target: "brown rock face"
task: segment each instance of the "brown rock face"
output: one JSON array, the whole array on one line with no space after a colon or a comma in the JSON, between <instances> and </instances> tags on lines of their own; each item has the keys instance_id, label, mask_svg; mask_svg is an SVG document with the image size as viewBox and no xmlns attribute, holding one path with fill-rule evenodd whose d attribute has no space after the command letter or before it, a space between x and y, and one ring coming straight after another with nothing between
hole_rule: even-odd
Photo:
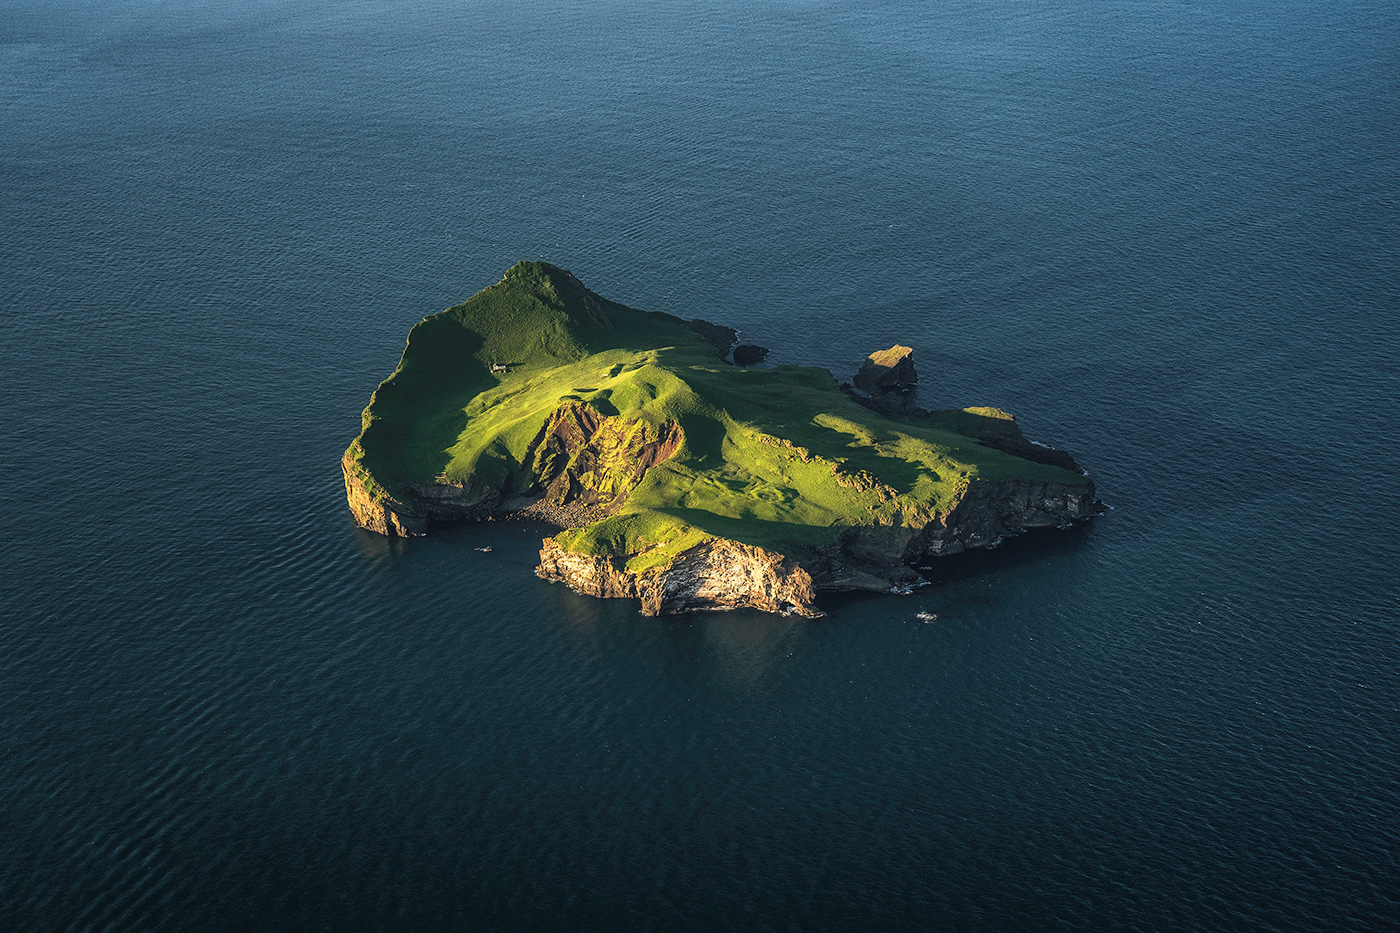
<instances>
[{"instance_id":1,"label":"brown rock face","mask_svg":"<svg viewBox=\"0 0 1400 933\"><path fill-rule=\"evenodd\" d=\"M672 457L680 447L684 436L678 425L669 421L656 428L644 421L605 416L592 406L575 402L560 406L530 444L521 463L521 476L534 478L529 491L542 493L546 502L561 505L576 501L588 505L620 505L649 468Z\"/></svg>"},{"instance_id":2,"label":"brown rock face","mask_svg":"<svg viewBox=\"0 0 1400 933\"><path fill-rule=\"evenodd\" d=\"M770 551L724 539L711 539L681 553L667 564L634 573L618 567L609 557L577 554L561 550L552 538L544 540L537 575L545 579L563 582L582 594L600 597L640 598L644 615L670 614L696 609L750 608L813 618L824 615L814 607L815 593L811 577L797 562Z\"/></svg>"},{"instance_id":3,"label":"brown rock face","mask_svg":"<svg viewBox=\"0 0 1400 933\"><path fill-rule=\"evenodd\" d=\"M684 441L680 427L671 421L657 427L642 421L606 416L585 403L568 403L556 410L528 448L517 472L517 491L540 497L531 516L551 520L576 513L580 522L556 521L561 525L590 524L623 502L648 469L674 455ZM501 511L504 490L451 481L441 475L432 483L403 483L400 499L369 494L348 452L341 462L348 504L357 526L386 535L417 536L425 534L433 522L482 520Z\"/></svg>"},{"instance_id":4,"label":"brown rock face","mask_svg":"<svg viewBox=\"0 0 1400 933\"><path fill-rule=\"evenodd\" d=\"M368 530L391 536L417 536L425 534L427 529L427 517L410 510L401 503L391 500L377 501L371 496L355 473L348 452L341 462L349 508L357 525Z\"/></svg>"},{"instance_id":5,"label":"brown rock face","mask_svg":"<svg viewBox=\"0 0 1400 933\"><path fill-rule=\"evenodd\" d=\"M902 390L917 384L918 377L914 367L912 348L896 345L886 350L878 351L870 355L854 378L855 386L872 393Z\"/></svg>"}]
</instances>

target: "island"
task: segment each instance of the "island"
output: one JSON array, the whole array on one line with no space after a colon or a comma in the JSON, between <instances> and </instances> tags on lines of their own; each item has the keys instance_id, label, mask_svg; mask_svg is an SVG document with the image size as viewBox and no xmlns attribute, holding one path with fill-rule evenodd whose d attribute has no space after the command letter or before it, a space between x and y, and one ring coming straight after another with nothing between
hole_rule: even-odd
<instances>
[{"instance_id":1,"label":"island","mask_svg":"<svg viewBox=\"0 0 1400 933\"><path fill-rule=\"evenodd\" d=\"M910 591L929 561L972 548L989 547L1028 529L1069 525L1101 513L1093 483L1068 454L1026 440L1012 415L991 407L931 411L908 404L907 391L917 379L910 348L898 346L871 355L858 379L868 396L816 366L749 367L731 362L738 334L724 325L629 308L596 295L569 272L543 262L520 262L496 284L412 327L398 368L375 389L342 463L348 504L358 526L385 535L420 536L441 523L524 517L546 522L560 530L543 541L537 575L593 596L636 598L647 615L744 607L816 618L817 591ZM762 360L768 350L747 345L740 362Z\"/></svg>"}]
</instances>

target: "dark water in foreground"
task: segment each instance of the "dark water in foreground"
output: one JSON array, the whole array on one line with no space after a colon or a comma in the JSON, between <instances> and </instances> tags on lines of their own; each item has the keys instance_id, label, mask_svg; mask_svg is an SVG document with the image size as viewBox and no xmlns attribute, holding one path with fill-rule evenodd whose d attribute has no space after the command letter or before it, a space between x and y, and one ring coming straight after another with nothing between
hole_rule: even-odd
<instances>
[{"instance_id":1,"label":"dark water in foreground","mask_svg":"<svg viewBox=\"0 0 1400 933\"><path fill-rule=\"evenodd\" d=\"M9 930L988 930L1382 930L1400 919L1400 648L1397 644L1400 417L1400 12L1393 3L819 3L381 4L11 1L0 12L0 366L5 378L0 450L6 521L0 594L0 927ZM401 544L356 531L344 508L336 462L413 322L490 284L515 260L540 256L571 269L600 294L638 306L732 322L783 362L815 362L848 374L866 352L898 340L917 348L926 405L998 404L1017 413L1030 436L1070 447L1117 510L1091 527L952 563L914 597L831 600L817 624L747 613L646 620L629 603L590 601L530 576L540 528L488 524Z\"/></svg>"}]
</instances>

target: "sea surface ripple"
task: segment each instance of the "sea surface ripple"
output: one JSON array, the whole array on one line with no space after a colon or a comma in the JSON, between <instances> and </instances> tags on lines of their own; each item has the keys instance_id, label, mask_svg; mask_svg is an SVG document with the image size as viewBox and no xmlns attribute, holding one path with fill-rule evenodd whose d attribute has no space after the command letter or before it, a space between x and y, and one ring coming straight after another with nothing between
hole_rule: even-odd
<instances>
[{"instance_id":1,"label":"sea surface ripple","mask_svg":"<svg viewBox=\"0 0 1400 933\"><path fill-rule=\"evenodd\" d=\"M0 550L0 928L7 930L1390 930L1400 923L1400 645L1400 211L1400 7L1375 0L990 4L797 0L635 2L10 0L0 12L0 370L5 376L0 458L9 531ZM588 600L531 575L543 527L486 523L404 543L356 530L345 509L337 461L414 321L471 295L527 257L567 266L598 293L640 307L729 322L784 362L852 372L866 353L898 341L916 348L925 406L994 404L1014 412L1031 438L1071 448L1115 511L1089 526L947 561L913 597L832 598L815 624L748 612L642 619L631 602Z\"/></svg>"}]
</instances>

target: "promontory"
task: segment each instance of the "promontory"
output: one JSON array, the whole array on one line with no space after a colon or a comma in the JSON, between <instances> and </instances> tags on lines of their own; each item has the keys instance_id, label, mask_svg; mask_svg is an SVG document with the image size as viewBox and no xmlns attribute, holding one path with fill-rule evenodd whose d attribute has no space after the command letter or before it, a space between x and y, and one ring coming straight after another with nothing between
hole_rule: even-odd
<instances>
[{"instance_id":1,"label":"promontory","mask_svg":"<svg viewBox=\"0 0 1400 933\"><path fill-rule=\"evenodd\" d=\"M593 293L569 272L542 262L521 262L494 286L413 326L397 369L376 388L342 464L350 510L360 527L386 535L422 535L441 523L521 516L543 520L561 530L543 541L537 575L594 596L638 598L645 614L742 607L817 617L818 590L904 590L921 581L917 568L940 556L995 544L1026 529L1065 525L1100 513L1093 484L1068 454L1028 442L1011 416L993 407L927 411L907 404L904 393L916 378L911 351L899 346L872 355L861 372L866 396L817 367L747 367L728 362L738 335L722 325L629 308Z\"/></svg>"}]
</instances>

